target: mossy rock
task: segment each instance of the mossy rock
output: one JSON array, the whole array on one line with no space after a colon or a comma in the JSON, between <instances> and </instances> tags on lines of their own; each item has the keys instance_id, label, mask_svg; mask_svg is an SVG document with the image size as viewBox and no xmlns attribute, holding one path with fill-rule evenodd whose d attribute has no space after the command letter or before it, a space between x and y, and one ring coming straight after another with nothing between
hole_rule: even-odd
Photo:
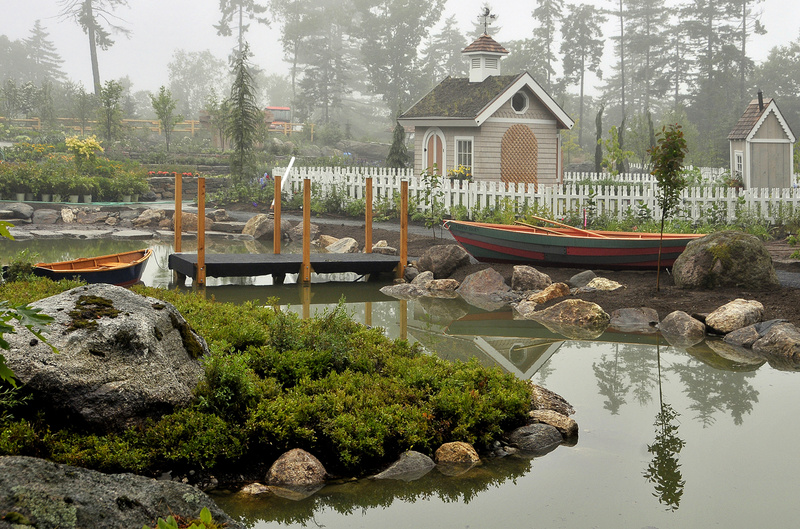
<instances>
[{"instance_id":1,"label":"mossy rock","mask_svg":"<svg viewBox=\"0 0 800 529\"><path fill-rule=\"evenodd\" d=\"M771 257L761 241L757 237L737 231L723 231L710 234L689 243L684 251L678 258L673 267L673 275L675 283L679 288L696 289L709 289L725 287L735 287L758 290L778 287L779 284Z\"/></svg>"}]
</instances>

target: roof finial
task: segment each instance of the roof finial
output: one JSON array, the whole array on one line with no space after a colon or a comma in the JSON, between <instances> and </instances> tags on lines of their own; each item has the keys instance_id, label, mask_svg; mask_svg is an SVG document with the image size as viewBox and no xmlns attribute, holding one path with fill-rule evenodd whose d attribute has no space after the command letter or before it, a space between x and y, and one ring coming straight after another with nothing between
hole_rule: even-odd
<instances>
[{"instance_id":1,"label":"roof finial","mask_svg":"<svg viewBox=\"0 0 800 529\"><path fill-rule=\"evenodd\" d=\"M488 36L488 26L491 20L496 20L496 15L490 13L490 7L486 4L478 18L483 19L484 27L484 34Z\"/></svg>"}]
</instances>

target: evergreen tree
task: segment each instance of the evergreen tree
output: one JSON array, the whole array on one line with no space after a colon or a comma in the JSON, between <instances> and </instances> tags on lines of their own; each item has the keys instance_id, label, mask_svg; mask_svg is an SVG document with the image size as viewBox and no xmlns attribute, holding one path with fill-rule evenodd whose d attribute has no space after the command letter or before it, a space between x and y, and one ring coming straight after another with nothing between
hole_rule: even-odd
<instances>
[{"instance_id":1,"label":"evergreen tree","mask_svg":"<svg viewBox=\"0 0 800 529\"><path fill-rule=\"evenodd\" d=\"M8 80L18 81L27 78L28 72L30 71L27 47L24 42L17 40L11 41L6 35L0 35L0 69L0 83L4 83Z\"/></svg>"},{"instance_id":2,"label":"evergreen tree","mask_svg":"<svg viewBox=\"0 0 800 529\"><path fill-rule=\"evenodd\" d=\"M81 135L85 136L89 127L89 123L93 115L97 115L97 104L96 97L91 93L87 93L83 85L80 85L73 97L71 108L71 115L77 119L81 128Z\"/></svg>"},{"instance_id":3,"label":"evergreen tree","mask_svg":"<svg viewBox=\"0 0 800 529\"><path fill-rule=\"evenodd\" d=\"M261 23L268 24L268 19L262 15L268 10L262 3L255 0L219 0L219 7L221 14L220 22L214 26L218 35L225 36L232 36L232 30L231 25L235 24L237 28L238 38L237 54L241 55L243 51L244 39L244 34L249 28L249 24L244 23L245 18Z\"/></svg>"},{"instance_id":4,"label":"evergreen tree","mask_svg":"<svg viewBox=\"0 0 800 529\"><path fill-rule=\"evenodd\" d=\"M127 0L58 0L62 7L60 15L61 20L73 19L87 35L89 39L91 64L92 68L94 89L95 95L100 96L101 86L97 53L97 47L106 50L115 43L111 38L111 31L127 35L131 32L114 22L118 19L113 13L114 9L123 6L127 7Z\"/></svg>"},{"instance_id":5,"label":"evergreen tree","mask_svg":"<svg viewBox=\"0 0 800 529\"><path fill-rule=\"evenodd\" d=\"M562 28L563 38L560 50L563 56L563 69L566 82L579 84L580 94L578 128L578 144L582 145L583 118L584 104L584 87L585 75L587 71L596 73L601 77L599 67L602 56L604 43L601 26L607 18L590 4L568 5L568 13Z\"/></svg>"},{"instance_id":6,"label":"evergreen tree","mask_svg":"<svg viewBox=\"0 0 800 529\"><path fill-rule=\"evenodd\" d=\"M668 25L671 11L661 0L626 0L626 45L628 49L630 97L634 112L645 113L649 111L653 102L661 101L670 88L665 69L668 62L669 42L666 36L670 29Z\"/></svg>"},{"instance_id":7,"label":"evergreen tree","mask_svg":"<svg viewBox=\"0 0 800 529\"><path fill-rule=\"evenodd\" d=\"M48 38L49 34L44 29L41 24L40 20L36 20L28 38L24 40L29 60L33 69L31 73L30 79L40 83L46 80L61 82L67 77L61 69L61 64L64 62L56 51L54 44Z\"/></svg>"},{"instance_id":8,"label":"evergreen tree","mask_svg":"<svg viewBox=\"0 0 800 529\"><path fill-rule=\"evenodd\" d=\"M469 44L464 36L458 29L457 22L454 15L446 19L441 31L430 37L422 52L421 63L421 69L430 89L446 77L464 77L467 72L466 64L461 53L464 48Z\"/></svg>"},{"instance_id":9,"label":"evergreen tree","mask_svg":"<svg viewBox=\"0 0 800 529\"><path fill-rule=\"evenodd\" d=\"M248 59L249 51L245 42L241 54L234 59L232 66L234 79L229 98L230 110L226 127L226 135L230 138L232 149L230 156L231 175L236 183L244 183L248 175L252 175L254 170L254 148L257 142L259 129L263 123L263 114L257 105L255 98L255 89Z\"/></svg>"},{"instance_id":10,"label":"evergreen tree","mask_svg":"<svg viewBox=\"0 0 800 529\"><path fill-rule=\"evenodd\" d=\"M533 38L534 44L539 50L539 54L542 58L546 66L546 76L544 79L548 88L552 87L552 77L555 72L553 65L556 61L555 52L556 26L561 21L564 4L562 0L536 0L537 5L532 14L533 18L539 23L533 30Z\"/></svg>"},{"instance_id":11,"label":"evergreen tree","mask_svg":"<svg viewBox=\"0 0 800 529\"><path fill-rule=\"evenodd\" d=\"M102 129L105 139L110 143L121 134L123 126L122 121L124 115L122 110L121 103L123 88L122 84L113 80L108 80L100 90L98 116L99 125Z\"/></svg>"},{"instance_id":12,"label":"evergreen tree","mask_svg":"<svg viewBox=\"0 0 800 529\"><path fill-rule=\"evenodd\" d=\"M172 94L165 86L161 86L157 96L150 94L150 98L152 106L160 123L165 137L166 147L166 151L169 152L171 134L176 124L183 121L183 116L175 113L177 102L172 96Z\"/></svg>"},{"instance_id":13,"label":"evergreen tree","mask_svg":"<svg viewBox=\"0 0 800 529\"><path fill-rule=\"evenodd\" d=\"M410 104L412 98L421 88L420 76L416 73L418 69L418 46L424 39L433 25L438 21L444 6L444 0L354 0L360 20L361 54L366 68L370 85L375 92L381 95L393 115Z\"/></svg>"},{"instance_id":14,"label":"evergreen tree","mask_svg":"<svg viewBox=\"0 0 800 529\"><path fill-rule=\"evenodd\" d=\"M395 168L406 168L408 163L408 156L407 147L405 141L405 132L403 127L397 122L393 132L393 141L385 163L386 167Z\"/></svg>"}]
</instances>

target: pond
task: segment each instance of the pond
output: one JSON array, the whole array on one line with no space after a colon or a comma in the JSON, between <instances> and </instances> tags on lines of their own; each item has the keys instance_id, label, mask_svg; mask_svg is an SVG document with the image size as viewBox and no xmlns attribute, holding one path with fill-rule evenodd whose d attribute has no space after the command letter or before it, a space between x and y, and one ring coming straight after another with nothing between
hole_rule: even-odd
<instances>
[{"instance_id":1,"label":"pond","mask_svg":"<svg viewBox=\"0 0 800 529\"><path fill-rule=\"evenodd\" d=\"M217 491L213 497L227 512L254 528L314 527L339 528L368 527L396 528L415 527L463 528L494 527L598 528L795 526L800 513L795 494L800 481L800 457L796 456L800 425L795 409L800 399L800 379L793 366L770 365L755 358L721 356L705 343L685 350L672 347L655 336L606 334L593 341L568 341L532 322L512 320L511 314L473 311L460 302L400 302L377 292L383 283L354 282L345 275L332 283L316 283L308 289L294 284L270 285L269 279L210 280L206 293L221 301L278 298L281 305L308 315L334 307L342 295L355 320L385 328L390 337L405 337L446 359L465 360L476 356L484 365L495 365L563 395L575 408L581 436L575 446L562 446L542 458L489 460L463 475L448 478L435 470L416 482L346 481L329 485L300 502L277 497L249 498ZM0 254L5 263L19 248L28 247L48 261L85 255L116 252L149 245L157 251L144 274L147 285L169 286L172 273L165 268L170 245L158 242L49 240L0 244Z\"/></svg>"}]
</instances>

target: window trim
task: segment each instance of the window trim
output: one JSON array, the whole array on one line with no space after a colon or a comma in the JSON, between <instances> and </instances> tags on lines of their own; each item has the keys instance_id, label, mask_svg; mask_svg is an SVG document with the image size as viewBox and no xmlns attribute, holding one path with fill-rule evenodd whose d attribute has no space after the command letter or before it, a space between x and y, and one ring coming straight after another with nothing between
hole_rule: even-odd
<instances>
[{"instance_id":1,"label":"window trim","mask_svg":"<svg viewBox=\"0 0 800 529\"><path fill-rule=\"evenodd\" d=\"M530 100L528 94L526 94L524 90L520 90L514 94L511 99L510 104L513 111L518 114L524 114L528 109L530 105ZM524 100L524 105L522 110L517 110L514 106L514 99L517 95L521 95Z\"/></svg>"},{"instance_id":2,"label":"window trim","mask_svg":"<svg viewBox=\"0 0 800 529\"><path fill-rule=\"evenodd\" d=\"M470 153L471 165L468 166L472 175L475 175L475 143L474 136L454 136L454 151L453 170L457 170L460 164L460 159L459 142L470 142Z\"/></svg>"},{"instance_id":3,"label":"window trim","mask_svg":"<svg viewBox=\"0 0 800 529\"><path fill-rule=\"evenodd\" d=\"M734 153L734 173L738 173L739 178L743 178L744 174L744 155L743 151L736 150Z\"/></svg>"}]
</instances>

